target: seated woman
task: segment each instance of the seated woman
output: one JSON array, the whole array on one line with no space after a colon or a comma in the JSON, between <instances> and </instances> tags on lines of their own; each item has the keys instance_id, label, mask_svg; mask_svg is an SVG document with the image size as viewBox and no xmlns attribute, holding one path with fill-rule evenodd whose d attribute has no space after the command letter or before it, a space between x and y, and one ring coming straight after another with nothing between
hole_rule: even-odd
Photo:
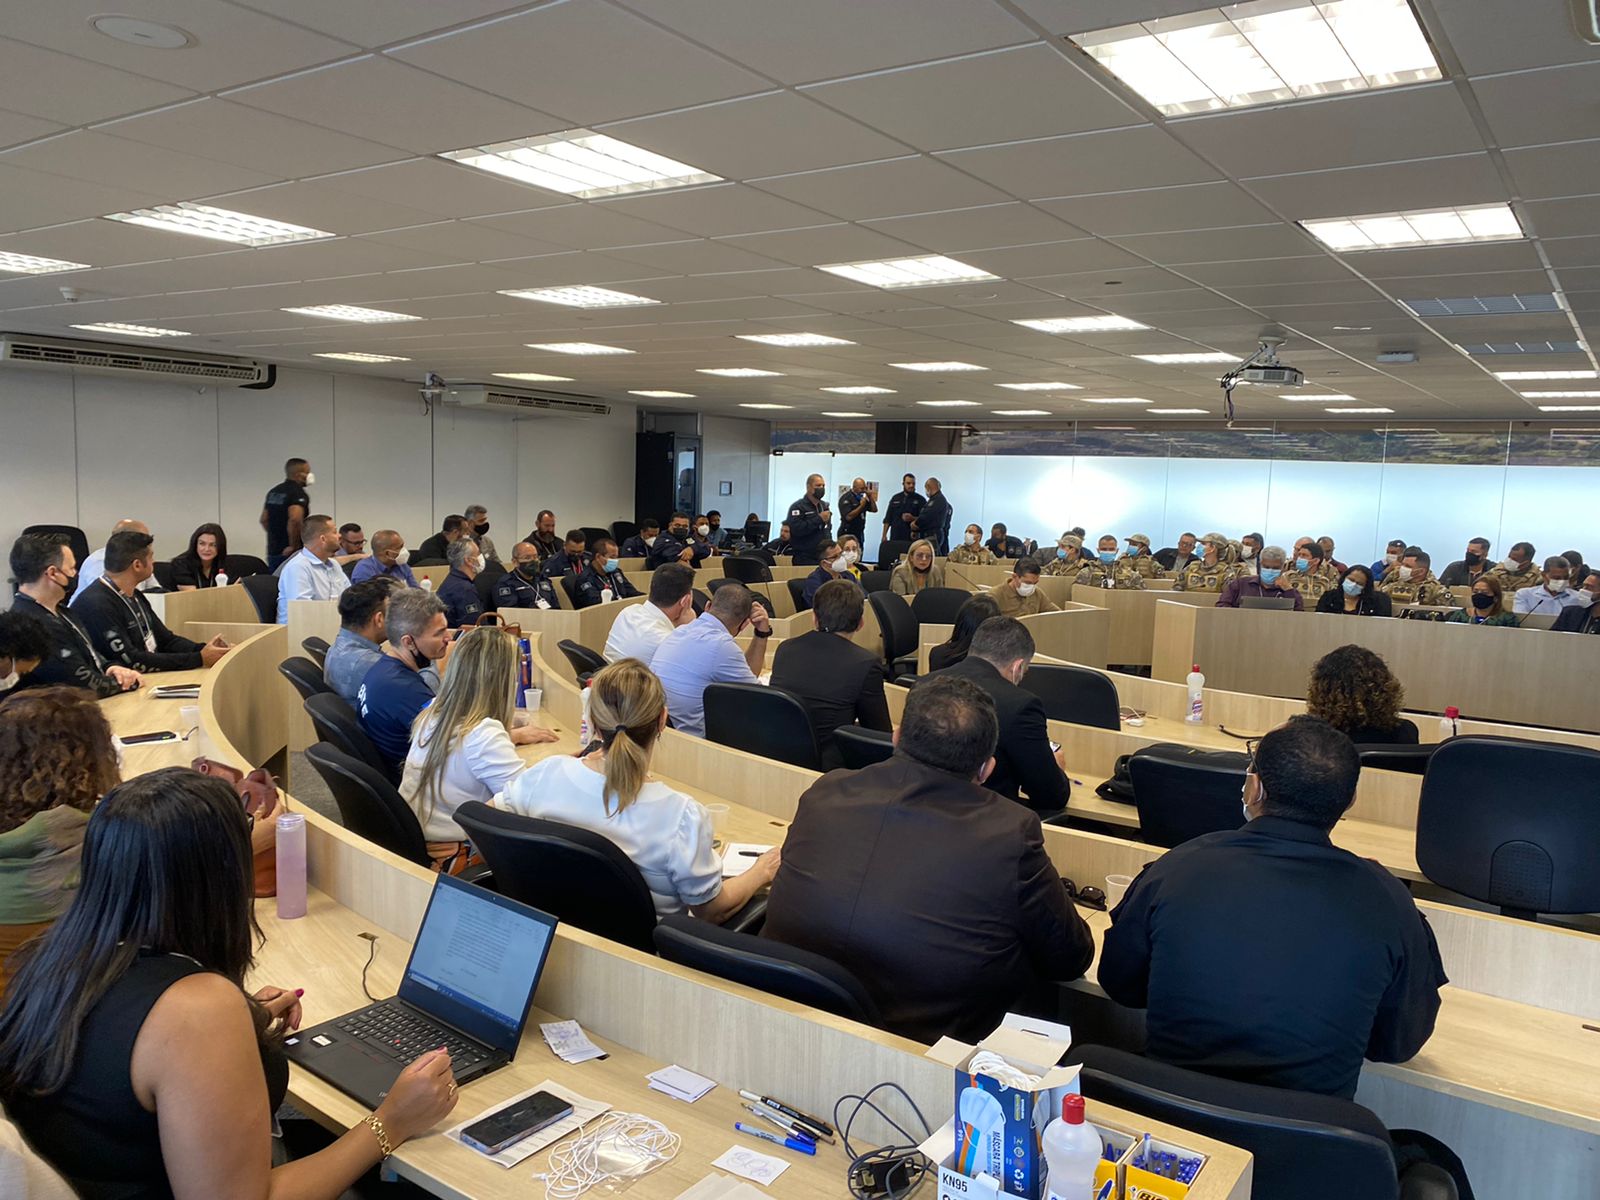
<instances>
[{"instance_id":1,"label":"seated woman","mask_svg":"<svg viewBox=\"0 0 1600 1200\"><path fill-rule=\"evenodd\" d=\"M493 625L467 629L454 643L437 697L415 717L399 792L417 815L436 867L453 875L469 864L462 828L453 819L454 810L469 799L487 803L528 767L516 753L516 746L558 740L553 732L534 725L514 727L513 706L520 663L517 643L510 633Z\"/></svg>"},{"instance_id":2,"label":"seated woman","mask_svg":"<svg viewBox=\"0 0 1600 1200\"><path fill-rule=\"evenodd\" d=\"M1307 696L1307 713L1327 721L1357 744L1419 744L1417 725L1399 715L1404 703L1403 687L1380 656L1362 646L1349 644L1329 652L1313 666Z\"/></svg>"},{"instance_id":3,"label":"seated woman","mask_svg":"<svg viewBox=\"0 0 1600 1200\"><path fill-rule=\"evenodd\" d=\"M99 799L121 780L110 728L91 692L75 688L51 687L24 691L0 704L0 989L4 988L10 958L24 942L44 932L69 907L78 887L80 853L90 813Z\"/></svg>"},{"instance_id":4,"label":"seated woman","mask_svg":"<svg viewBox=\"0 0 1600 1200\"><path fill-rule=\"evenodd\" d=\"M600 833L612 841L639 867L660 916L688 910L695 916L720 923L743 908L758 890L770 883L780 862L777 849L760 856L745 873L724 881L721 857L714 851L712 819L700 802L649 777L652 754L667 717L664 691L657 677L637 659L623 659L596 672L589 689L591 727L598 732L599 746L582 757L555 756L535 764L513 780L497 804L507 810L525 816L561 822Z\"/></svg>"},{"instance_id":5,"label":"seated woman","mask_svg":"<svg viewBox=\"0 0 1600 1200\"><path fill-rule=\"evenodd\" d=\"M934 563L935 551L933 543L927 539L919 539L911 544L904 560L893 570L890 580L890 588L893 593L904 595L914 595L928 587L941 588L945 586L943 567Z\"/></svg>"},{"instance_id":6,"label":"seated woman","mask_svg":"<svg viewBox=\"0 0 1600 1200\"><path fill-rule=\"evenodd\" d=\"M859 538L852 534L843 534L837 539L841 552L841 556L846 565L839 577L852 579L859 583L861 579L862 547Z\"/></svg>"},{"instance_id":7,"label":"seated woman","mask_svg":"<svg viewBox=\"0 0 1600 1200\"><path fill-rule=\"evenodd\" d=\"M173 583L176 590L181 591L201 589L217 586L216 574L223 569L227 553L226 533L219 524L207 523L198 527L193 533L187 550L174 557L171 563Z\"/></svg>"},{"instance_id":8,"label":"seated woman","mask_svg":"<svg viewBox=\"0 0 1600 1200\"><path fill-rule=\"evenodd\" d=\"M1506 608L1502 581L1497 577L1485 574L1479 576L1472 586L1472 593L1469 607L1448 614L1447 622L1497 626L1517 626L1518 618Z\"/></svg>"},{"instance_id":9,"label":"seated woman","mask_svg":"<svg viewBox=\"0 0 1600 1200\"><path fill-rule=\"evenodd\" d=\"M254 919L251 840L238 798L226 783L177 766L140 776L112 789L89 820L81 854L82 878L70 906L49 931L22 951L0 1015L0 1101L35 1149L85 1197L293 1197L297 1200L335 1200L398 1145L429 1130L454 1107L457 1096L446 1051L426 1053L405 1070L376 1112L316 1154L273 1168L273 1115L287 1089L288 1069L277 1040L300 1024L298 992L269 985L248 996L243 986L261 932Z\"/></svg>"},{"instance_id":10,"label":"seated woman","mask_svg":"<svg viewBox=\"0 0 1600 1200\"><path fill-rule=\"evenodd\" d=\"M1388 595L1376 590L1371 570L1367 565L1357 564L1347 568L1342 575L1340 589L1328 588L1318 599L1315 611L1322 613L1358 615L1392 616L1392 601Z\"/></svg>"},{"instance_id":11,"label":"seated woman","mask_svg":"<svg viewBox=\"0 0 1600 1200\"><path fill-rule=\"evenodd\" d=\"M929 652L929 672L935 672L963 661L967 655L972 638L979 625L991 617L1000 615L998 605L992 597L982 592L963 603L957 614L951 637L945 642L932 647Z\"/></svg>"},{"instance_id":12,"label":"seated woman","mask_svg":"<svg viewBox=\"0 0 1600 1200\"><path fill-rule=\"evenodd\" d=\"M998 560L994 552L987 546L983 544L981 528L975 524L969 524L966 528L962 544L953 548L948 556L948 562L957 565L994 565Z\"/></svg>"}]
</instances>

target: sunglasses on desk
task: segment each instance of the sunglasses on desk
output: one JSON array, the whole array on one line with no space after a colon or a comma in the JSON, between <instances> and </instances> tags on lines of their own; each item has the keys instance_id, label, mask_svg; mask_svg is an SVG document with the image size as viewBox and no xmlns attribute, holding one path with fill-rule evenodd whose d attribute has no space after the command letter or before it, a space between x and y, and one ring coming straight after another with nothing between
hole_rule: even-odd
<instances>
[{"instance_id":1,"label":"sunglasses on desk","mask_svg":"<svg viewBox=\"0 0 1600 1200\"><path fill-rule=\"evenodd\" d=\"M1065 891L1074 902L1099 911L1105 911L1107 906L1105 893L1102 889L1092 886L1078 887L1071 879L1063 878L1062 883Z\"/></svg>"}]
</instances>

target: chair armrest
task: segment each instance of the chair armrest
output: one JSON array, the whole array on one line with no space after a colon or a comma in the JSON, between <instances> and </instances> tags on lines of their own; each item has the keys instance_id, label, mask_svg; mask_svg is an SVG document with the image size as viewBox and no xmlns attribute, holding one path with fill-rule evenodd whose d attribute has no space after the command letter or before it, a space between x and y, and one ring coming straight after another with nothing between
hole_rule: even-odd
<instances>
[{"instance_id":1,"label":"chair armrest","mask_svg":"<svg viewBox=\"0 0 1600 1200\"><path fill-rule=\"evenodd\" d=\"M1431 1163L1416 1163L1407 1168L1400 1178L1400 1200L1458 1200L1459 1194L1455 1181L1446 1170Z\"/></svg>"},{"instance_id":2,"label":"chair armrest","mask_svg":"<svg viewBox=\"0 0 1600 1200\"><path fill-rule=\"evenodd\" d=\"M722 923L722 927L731 931L753 935L758 934L764 924L769 896L764 891L754 897L742 908ZM1423 1200L1434 1200L1431 1196Z\"/></svg>"}]
</instances>

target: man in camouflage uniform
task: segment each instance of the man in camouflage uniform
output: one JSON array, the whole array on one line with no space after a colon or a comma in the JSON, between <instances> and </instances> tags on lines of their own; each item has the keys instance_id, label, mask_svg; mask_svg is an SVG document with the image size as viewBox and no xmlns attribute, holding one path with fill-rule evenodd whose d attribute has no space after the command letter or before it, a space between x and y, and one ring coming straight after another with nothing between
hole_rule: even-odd
<instances>
[{"instance_id":1,"label":"man in camouflage uniform","mask_svg":"<svg viewBox=\"0 0 1600 1200\"><path fill-rule=\"evenodd\" d=\"M1199 539L1203 557L1198 561L1187 565L1174 581L1173 591L1187 591L1219 592L1241 573L1238 565L1227 561L1229 541L1222 533L1210 532Z\"/></svg>"},{"instance_id":2,"label":"man in camouflage uniform","mask_svg":"<svg viewBox=\"0 0 1600 1200\"><path fill-rule=\"evenodd\" d=\"M1090 562L1080 572L1075 581L1075 585L1124 590L1144 590L1147 582L1126 558L1117 558L1117 538L1113 535L1104 535L1099 540L1099 560Z\"/></svg>"},{"instance_id":3,"label":"man in camouflage uniform","mask_svg":"<svg viewBox=\"0 0 1600 1200\"><path fill-rule=\"evenodd\" d=\"M1407 546L1404 551L1401 561L1393 575L1378 585L1378 590L1389 596L1395 606L1410 604L1437 605L1455 605L1451 592L1441 584L1431 571L1431 557L1418 546Z\"/></svg>"},{"instance_id":4,"label":"man in camouflage uniform","mask_svg":"<svg viewBox=\"0 0 1600 1200\"><path fill-rule=\"evenodd\" d=\"M949 563L957 565L995 565L998 561L995 555L981 540L981 529L976 525L970 524L966 527L964 540L961 544L954 546L947 557Z\"/></svg>"},{"instance_id":5,"label":"man in camouflage uniform","mask_svg":"<svg viewBox=\"0 0 1600 1200\"><path fill-rule=\"evenodd\" d=\"M1058 540L1056 554L1042 568L1041 575L1046 576L1075 578L1083 570L1084 562L1082 555L1082 538L1078 535L1069 532L1063 534Z\"/></svg>"},{"instance_id":6,"label":"man in camouflage uniform","mask_svg":"<svg viewBox=\"0 0 1600 1200\"><path fill-rule=\"evenodd\" d=\"M1308 609L1315 607L1315 603L1325 591L1340 584L1339 574L1326 562L1323 550L1318 540L1307 537L1296 543L1293 560L1280 578L1280 587L1293 588L1301 593Z\"/></svg>"},{"instance_id":7,"label":"man in camouflage uniform","mask_svg":"<svg viewBox=\"0 0 1600 1200\"><path fill-rule=\"evenodd\" d=\"M1530 587L1542 586L1545 581L1544 573L1535 563L1536 551L1529 542L1517 542L1508 552L1508 559L1496 565L1485 574L1499 579L1504 593L1508 597L1515 591ZM1505 607L1509 612L1512 606L1508 598ZM1514 564L1514 569L1508 568L1507 563Z\"/></svg>"},{"instance_id":8,"label":"man in camouflage uniform","mask_svg":"<svg viewBox=\"0 0 1600 1200\"><path fill-rule=\"evenodd\" d=\"M1119 564L1126 564L1145 580L1168 578L1168 573L1151 554L1149 536L1141 533L1137 533L1127 537L1127 550Z\"/></svg>"}]
</instances>

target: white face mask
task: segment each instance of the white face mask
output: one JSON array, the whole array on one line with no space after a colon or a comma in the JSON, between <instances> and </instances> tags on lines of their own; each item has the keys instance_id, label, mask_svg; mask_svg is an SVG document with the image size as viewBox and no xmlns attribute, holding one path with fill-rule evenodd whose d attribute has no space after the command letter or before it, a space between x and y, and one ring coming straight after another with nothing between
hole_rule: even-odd
<instances>
[{"instance_id":1,"label":"white face mask","mask_svg":"<svg viewBox=\"0 0 1600 1200\"><path fill-rule=\"evenodd\" d=\"M1393 553L1387 553L1384 561L1391 564L1399 561L1400 555Z\"/></svg>"},{"instance_id":2,"label":"white face mask","mask_svg":"<svg viewBox=\"0 0 1600 1200\"><path fill-rule=\"evenodd\" d=\"M316 480L314 473L308 472L305 482L307 486L315 484Z\"/></svg>"},{"instance_id":3,"label":"white face mask","mask_svg":"<svg viewBox=\"0 0 1600 1200\"><path fill-rule=\"evenodd\" d=\"M965 540L967 545L976 545L979 540L979 535L974 533L969 533L966 534Z\"/></svg>"},{"instance_id":4,"label":"white face mask","mask_svg":"<svg viewBox=\"0 0 1600 1200\"><path fill-rule=\"evenodd\" d=\"M8 674L0 678L0 693L7 692L16 686L19 681L20 677L19 673L14 669Z\"/></svg>"},{"instance_id":5,"label":"white face mask","mask_svg":"<svg viewBox=\"0 0 1600 1200\"><path fill-rule=\"evenodd\" d=\"M1554 594L1558 594L1564 592L1568 586L1568 581L1564 579L1551 579L1546 582L1546 586L1549 591Z\"/></svg>"},{"instance_id":6,"label":"white face mask","mask_svg":"<svg viewBox=\"0 0 1600 1200\"><path fill-rule=\"evenodd\" d=\"M841 556L842 560L848 565L853 565L859 558L858 552L854 550L845 550Z\"/></svg>"},{"instance_id":7,"label":"white face mask","mask_svg":"<svg viewBox=\"0 0 1600 1200\"><path fill-rule=\"evenodd\" d=\"M1398 570L1398 577L1402 582L1411 580L1414 572L1412 568L1407 566L1401 566Z\"/></svg>"},{"instance_id":8,"label":"white face mask","mask_svg":"<svg viewBox=\"0 0 1600 1200\"><path fill-rule=\"evenodd\" d=\"M1019 595L1025 597L1030 596L1035 592L1037 585L1032 583L1024 583L1019 584L1017 590Z\"/></svg>"},{"instance_id":9,"label":"white face mask","mask_svg":"<svg viewBox=\"0 0 1600 1200\"><path fill-rule=\"evenodd\" d=\"M848 569L849 564L845 557L842 555L826 564L830 572L840 573Z\"/></svg>"},{"instance_id":10,"label":"white face mask","mask_svg":"<svg viewBox=\"0 0 1600 1200\"><path fill-rule=\"evenodd\" d=\"M487 560L486 556L480 553L477 557L476 562L478 571L481 572L487 567Z\"/></svg>"},{"instance_id":11,"label":"white face mask","mask_svg":"<svg viewBox=\"0 0 1600 1200\"><path fill-rule=\"evenodd\" d=\"M655 535L644 539L644 544L648 547L653 547L656 543L658 539Z\"/></svg>"},{"instance_id":12,"label":"white face mask","mask_svg":"<svg viewBox=\"0 0 1600 1200\"><path fill-rule=\"evenodd\" d=\"M1247 560L1255 558L1256 550L1254 546L1249 544L1244 544L1242 552L1242 557Z\"/></svg>"},{"instance_id":13,"label":"white face mask","mask_svg":"<svg viewBox=\"0 0 1600 1200\"><path fill-rule=\"evenodd\" d=\"M1514 573L1518 571L1521 566L1515 560L1508 558L1501 562L1500 566L1506 571Z\"/></svg>"},{"instance_id":14,"label":"white face mask","mask_svg":"<svg viewBox=\"0 0 1600 1200\"><path fill-rule=\"evenodd\" d=\"M709 525L703 524L697 527L697 532L701 537L705 537L709 535L710 529Z\"/></svg>"},{"instance_id":15,"label":"white face mask","mask_svg":"<svg viewBox=\"0 0 1600 1200\"><path fill-rule=\"evenodd\" d=\"M409 561L410 553L409 548L404 547L397 553L395 561L397 565L404 565Z\"/></svg>"}]
</instances>

